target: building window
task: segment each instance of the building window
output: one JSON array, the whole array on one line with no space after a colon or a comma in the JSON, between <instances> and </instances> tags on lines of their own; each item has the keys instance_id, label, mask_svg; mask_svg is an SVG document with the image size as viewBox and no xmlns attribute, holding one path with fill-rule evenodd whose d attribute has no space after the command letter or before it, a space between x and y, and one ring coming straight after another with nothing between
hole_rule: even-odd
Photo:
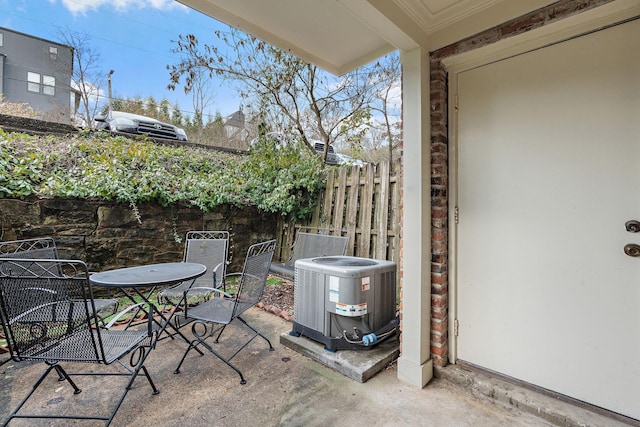
<instances>
[{"instance_id":1,"label":"building window","mask_svg":"<svg viewBox=\"0 0 640 427\"><path fill-rule=\"evenodd\" d=\"M0 46L1 48L4 44L3 43L3 33L0 33Z\"/></svg>"},{"instance_id":2,"label":"building window","mask_svg":"<svg viewBox=\"0 0 640 427\"><path fill-rule=\"evenodd\" d=\"M55 96L55 77L51 76L43 75L42 76L38 73L28 72L27 79L28 86L27 87L28 91L31 92L40 93L42 88L42 94L51 96Z\"/></svg>"},{"instance_id":3,"label":"building window","mask_svg":"<svg viewBox=\"0 0 640 427\"><path fill-rule=\"evenodd\" d=\"M43 75L42 79L43 87L43 94L53 96L55 95L55 77Z\"/></svg>"},{"instance_id":4,"label":"building window","mask_svg":"<svg viewBox=\"0 0 640 427\"><path fill-rule=\"evenodd\" d=\"M40 74L31 72L27 72L27 88L29 92L33 92L40 93Z\"/></svg>"},{"instance_id":5,"label":"building window","mask_svg":"<svg viewBox=\"0 0 640 427\"><path fill-rule=\"evenodd\" d=\"M49 55L51 60L56 60L58 55L58 48L53 46L50 46L49 49Z\"/></svg>"}]
</instances>

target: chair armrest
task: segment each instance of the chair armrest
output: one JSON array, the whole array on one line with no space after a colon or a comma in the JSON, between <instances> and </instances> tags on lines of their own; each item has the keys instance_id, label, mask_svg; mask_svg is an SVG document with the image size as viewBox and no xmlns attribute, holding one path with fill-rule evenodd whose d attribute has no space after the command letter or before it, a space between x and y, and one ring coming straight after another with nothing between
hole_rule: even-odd
<instances>
[{"instance_id":1,"label":"chair armrest","mask_svg":"<svg viewBox=\"0 0 640 427\"><path fill-rule=\"evenodd\" d=\"M111 327L117 322L126 314L131 311L135 309L137 309L144 305L148 304L146 303L138 303L133 305L129 306L116 314L103 328L105 329L109 329Z\"/></svg>"},{"instance_id":2,"label":"chair armrest","mask_svg":"<svg viewBox=\"0 0 640 427\"><path fill-rule=\"evenodd\" d=\"M257 276L247 273L237 272L235 273L230 273L226 275L226 277L235 276L243 276L258 278Z\"/></svg>"},{"instance_id":3,"label":"chair armrest","mask_svg":"<svg viewBox=\"0 0 640 427\"><path fill-rule=\"evenodd\" d=\"M237 276L241 276L242 274L242 272L232 272L234 273L229 273L225 276L228 277Z\"/></svg>"},{"instance_id":4,"label":"chair armrest","mask_svg":"<svg viewBox=\"0 0 640 427\"><path fill-rule=\"evenodd\" d=\"M187 297L189 292L191 291L198 290L203 290L210 291L212 292L221 294L228 298L233 298L233 296L224 291L221 290L217 288L209 287L195 287L184 291L183 294L183 301L187 301ZM188 312L189 308L188 304L185 304L184 309L184 316L188 318Z\"/></svg>"},{"instance_id":5,"label":"chair armrest","mask_svg":"<svg viewBox=\"0 0 640 427\"><path fill-rule=\"evenodd\" d=\"M224 291L217 288L211 287L195 287L187 289L183 292L185 297L186 298L188 294L192 291L197 290L205 290L222 294L225 296L229 297L233 297L233 296Z\"/></svg>"},{"instance_id":6,"label":"chair armrest","mask_svg":"<svg viewBox=\"0 0 640 427\"><path fill-rule=\"evenodd\" d=\"M152 304L147 302L142 302L129 306L115 315L115 317L106 325L101 328L109 330L122 316L131 311L135 309L138 309L144 305L148 305L147 318L147 335L150 339L150 347L155 349L155 345L158 339L158 331L153 329L153 316L154 316Z\"/></svg>"}]
</instances>

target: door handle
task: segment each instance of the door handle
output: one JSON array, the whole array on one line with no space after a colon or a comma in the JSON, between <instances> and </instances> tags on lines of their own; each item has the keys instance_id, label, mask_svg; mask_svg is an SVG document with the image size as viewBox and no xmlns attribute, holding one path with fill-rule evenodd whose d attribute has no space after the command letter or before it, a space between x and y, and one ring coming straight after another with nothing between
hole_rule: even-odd
<instances>
[{"instance_id":1,"label":"door handle","mask_svg":"<svg viewBox=\"0 0 640 427\"><path fill-rule=\"evenodd\" d=\"M626 232L627 231L632 233L636 233L640 231L640 221L634 220L630 220L625 223Z\"/></svg>"},{"instance_id":2,"label":"door handle","mask_svg":"<svg viewBox=\"0 0 640 427\"><path fill-rule=\"evenodd\" d=\"M624 250L625 254L631 257L640 257L640 245L636 244L628 244L624 246Z\"/></svg>"}]
</instances>

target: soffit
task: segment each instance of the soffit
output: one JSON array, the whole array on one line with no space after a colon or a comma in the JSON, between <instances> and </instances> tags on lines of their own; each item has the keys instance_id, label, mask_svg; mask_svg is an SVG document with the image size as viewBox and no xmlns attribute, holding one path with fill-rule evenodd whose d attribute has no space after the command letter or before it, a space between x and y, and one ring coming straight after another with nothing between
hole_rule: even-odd
<instances>
[{"instance_id":1,"label":"soffit","mask_svg":"<svg viewBox=\"0 0 640 427\"><path fill-rule=\"evenodd\" d=\"M510 0L178 0L185 5L288 51L333 73L339 75L358 67L396 49L409 51L419 47L432 50L548 4L554 0L529 0L525 2Z\"/></svg>"}]
</instances>

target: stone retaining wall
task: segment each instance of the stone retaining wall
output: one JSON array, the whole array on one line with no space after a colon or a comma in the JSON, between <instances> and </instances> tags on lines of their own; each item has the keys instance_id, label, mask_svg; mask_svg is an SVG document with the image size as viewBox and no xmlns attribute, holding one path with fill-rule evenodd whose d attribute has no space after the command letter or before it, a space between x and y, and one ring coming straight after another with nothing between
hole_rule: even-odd
<instances>
[{"instance_id":1,"label":"stone retaining wall","mask_svg":"<svg viewBox=\"0 0 640 427\"><path fill-rule=\"evenodd\" d=\"M57 134L57 135L74 133L78 131L78 129L71 125L67 124L45 121L37 119L13 116L4 114L0 114L0 128L1 128L8 132L25 132L39 134Z\"/></svg>"},{"instance_id":2,"label":"stone retaining wall","mask_svg":"<svg viewBox=\"0 0 640 427\"><path fill-rule=\"evenodd\" d=\"M130 206L120 203L79 199L56 198L42 199L33 198L25 200L0 199L0 240L4 241L49 236L55 238L60 258L83 259L91 271L100 271L115 268L150 263L182 260L185 234L187 230L228 230L230 234L230 261L229 272L241 271L247 248L253 243L274 238L276 234L277 215L264 213L254 208L239 208L225 205L210 213L203 213L200 209L183 206L163 207L153 203L138 204L135 210Z\"/></svg>"}]
</instances>

